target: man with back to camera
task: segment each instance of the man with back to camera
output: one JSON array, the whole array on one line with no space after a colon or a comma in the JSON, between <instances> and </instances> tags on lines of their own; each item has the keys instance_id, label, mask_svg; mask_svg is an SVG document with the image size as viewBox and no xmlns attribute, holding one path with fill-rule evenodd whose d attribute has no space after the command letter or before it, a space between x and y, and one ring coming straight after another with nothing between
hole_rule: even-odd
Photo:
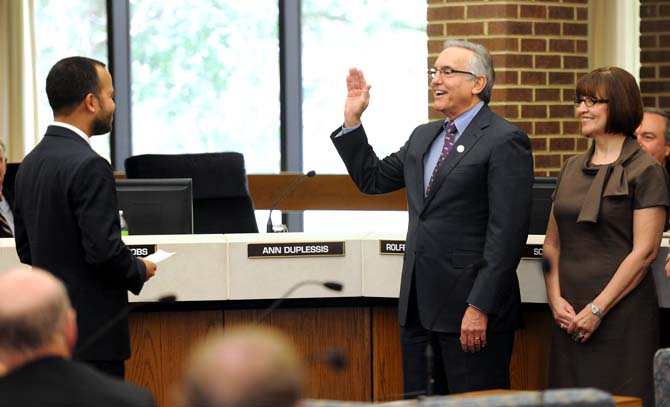
<instances>
[{"instance_id":1,"label":"man with back to camera","mask_svg":"<svg viewBox=\"0 0 670 407\"><path fill-rule=\"evenodd\" d=\"M7 190L3 184L7 166L6 149L4 143L0 140L0 238L9 238L14 236L14 222L12 209L13 201L13 191Z\"/></svg>"},{"instance_id":2,"label":"man with back to camera","mask_svg":"<svg viewBox=\"0 0 670 407\"><path fill-rule=\"evenodd\" d=\"M387 193L404 187L407 191L409 218L399 300L399 313L405 393L412 396L427 390L426 347L429 340L435 351L433 373L435 394L447 394L510 386L509 366L515 329L520 325L520 297L516 270L528 231L533 175L533 164L529 139L525 133L490 110L488 106L494 81L494 70L488 49L472 42L449 40L429 72L435 108L447 118L418 126L400 150L380 161L369 144L361 122L361 115L368 106L370 93L362 71L352 68L347 78L348 93L344 113L344 126L333 133L331 137L353 180L362 192L372 194Z\"/></svg>"},{"instance_id":3,"label":"man with back to camera","mask_svg":"<svg viewBox=\"0 0 670 407\"><path fill-rule=\"evenodd\" d=\"M639 144L646 151L659 161L668 172L670 163L667 156L670 154L670 122L668 114L661 109L653 108L645 108L642 122L635 133Z\"/></svg>"},{"instance_id":4,"label":"man with back to camera","mask_svg":"<svg viewBox=\"0 0 670 407\"><path fill-rule=\"evenodd\" d=\"M111 318L128 308L127 290L138 295L145 281L155 275L156 265L150 261L133 256L121 239L120 224L113 172L109 163L90 147L89 137L110 132L115 108L112 76L101 62L83 57L70 57L60 61L51 68L46 81L47 95L54 114L54 123L49 126L44 137L20 164L15 183L15 232L16 248L21 262L48 270L64 282L77 315L79 330L79 345L84 344ZM124 361L131 355L127 314L109 333L81 351L75 349L75 358L84 361L105 372L123 378L125 374Z\"/></svg>"},{"instance_id":5,"label":"man with back to camera","mask_svg":"<svg viewBox=\"0 0 670 407\"><path fill-rule=\"evenodd\" d=\"M304 383L304 369L295 347L288 337L276 329L261 326L241 325L227 328L221 333L215 333L195 348L189 358L175 405L185 407L299 407Z\"/></svg>"},{"instance_id":6,"label":"man with back to camera","mask_svg":"<svg viewBox=\"0 0 670 407\"><path fill-rule=\"evenodd\" d=\"M16 269L0 274L0 406L40 406L44 405L59 406L154 406L155 402L147 391L101 373L89 366L69 360L77 338L76 314L69 302L66 290L62 283L48 272L37 269Z\"/></svg>"}]
</instances>

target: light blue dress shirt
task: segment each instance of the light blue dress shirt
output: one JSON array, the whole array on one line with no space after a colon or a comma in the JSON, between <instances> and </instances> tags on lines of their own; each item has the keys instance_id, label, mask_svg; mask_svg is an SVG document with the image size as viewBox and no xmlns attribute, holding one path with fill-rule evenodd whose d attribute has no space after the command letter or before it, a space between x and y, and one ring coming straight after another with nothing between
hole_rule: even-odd
<instances>
[{"instance_id":1,"label":"light blue dress shirt","mask_svg":"<svg viewBox=\"0 0 670 407\"><path fill-rule=\"evenodd\" d=\"M439 158L443 148L446 128L450 121L446 118L443 124L443 128L438 137L435 138L424 161L424 195L436 164ZM461 134L462 134L485 103L481 101L469 110L463 113L454 119L457 131L454 142L455 146Z\"/></svg>"}]
</instances>

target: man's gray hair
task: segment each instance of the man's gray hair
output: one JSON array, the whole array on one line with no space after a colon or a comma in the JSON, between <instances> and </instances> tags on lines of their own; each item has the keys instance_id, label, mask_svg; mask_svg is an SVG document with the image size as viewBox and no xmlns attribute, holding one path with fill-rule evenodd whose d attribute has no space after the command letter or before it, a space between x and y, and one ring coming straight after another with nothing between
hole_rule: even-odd
<instances>
[{"instance_id":1,"label":"man's gray hair","mask_svg":"<svg viewBox=\"0 0 670 407\"><path fill-rule=\"evenodd\" d=\"M643 112L647 113L656 114L664 118L665 122L665 128L664 135L665 145L670 144L670 117L668 113L660 109L652 107L646 107Z\"/></svg>"},{"instance_id":2,"label":"man's gray hair","mask_svg":"<svg viewBox=\"0 0 670 407\"><path fill-rule=\"evenodd\" d=\"M485 87L479 95L482 101L488 104L491 98L492 90L495 80L495 73L491 56L488 50L482 45L463 40L448 40L444 42L443 49L453 47L457 47L467 49L474 53L474 57L469 62L468 70L477 76L485 76L487 80L487 83Z\"/></svg>"},{"instance_id":3,"label":"man's gray hair","mask_svg":"<svg viewBox=\"0 0 670 407\"><path fill-rule=\"evenodd\" d=\"M5 312L0 308L0 350L7 352L28 353L50 344L53 339L63 328L65 323L67 312L71 307L65 287L58 281L57 289L47 298L42 299L32 307L21 312Z\"/></svg>"}]
</instances>

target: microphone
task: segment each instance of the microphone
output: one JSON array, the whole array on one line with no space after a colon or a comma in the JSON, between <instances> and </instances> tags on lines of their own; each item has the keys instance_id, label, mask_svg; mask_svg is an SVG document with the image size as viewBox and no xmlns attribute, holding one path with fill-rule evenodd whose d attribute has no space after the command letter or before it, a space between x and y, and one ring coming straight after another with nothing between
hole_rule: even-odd
<instances>
[{"instance_id":1,"label":"microphone","mask_svg":"<svg viewBox=\"0 0 670 407\"><path fill-rule=\"evenodd\" d=\"M348 363L346 355L341 351L334 348L330 348L326 350L313 353L308 358L310 363L324 363L331 368L336 371L340 371L346 368Z\"/></svg>"},{"instance_id":2,"label":"microphone","mask_svg":"<svg viewBox=\"0 0 670 407\"><path fill-rule=\"evenodd\" d=\"M307 285L319 285L330 290L340 292L343 288L343 284L338 282L332 281L304 280L297 283L292 286L280 297L271 304L264 312L261 316L256 319L255 324L258 324L264 320L296 290L301 287Z\"/></svg>"},{"instance_id":3,"label":"microphone","mask_svg":"<svg viewBox=\"0 0 670 407\"><path fill-rule=\"evenodd\" d=\"M303 174L294 180L293 182L284 192L274 203L271 207L268 219L266 230L267 233L274 233L273 226L271 216L272 212L276 207L295 187L303 180L307 177L314 177L316 174L316 172L312 170L304 174Z\"/></svg>"},{"instance_id":4,"label":"microphone","mask_svg":"<svg viewBox=\"0 0 670 407\"><path fill-rule=\"evenodd\" d=\"M432 345L431 337L430 336L426 344L425 354L426 362L426 390L425 395L429 397L433 395L433 391L435 380L433 370L434 351ZM445 307L447 302L443 301L433 318L429 327L429 332L432 332L439 317L442 313ZM487 261L485 259L481 258L470 265L469 267L473 273L477 273L479 270L487 265ZM456 286L462 275L466 274L465 269L464 272L459 274L456 280L453 284L448 294L443 298L450 298L451 292Z\"/></svg>"},{"instance_id":5,"label":"microphone","mask_svg":"<svg viewBox=\"0 0 670 407\"><path fill-rule=\"evenodd\" d=\"M113 317L107 321L107 323L102 326L77 349L73 354L73 358L81 354L85 350L98 341L102 337L108 333L118 323L129 314L133 310L142 307L150 303L142 302L134 303L129 305ZM169 294L160 297L155 301L159 303L172 303L176 301L177 297L173 294Z\"/></svg>"}]
</instances>

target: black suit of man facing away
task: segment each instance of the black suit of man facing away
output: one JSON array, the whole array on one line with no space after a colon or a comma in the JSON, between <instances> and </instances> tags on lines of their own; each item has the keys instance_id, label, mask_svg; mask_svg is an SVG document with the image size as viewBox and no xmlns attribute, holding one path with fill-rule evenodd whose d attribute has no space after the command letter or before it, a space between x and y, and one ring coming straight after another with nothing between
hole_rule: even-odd
<instances>
[{"instance_id":1,"label":"black suit of man facing away","mask_svg":"<svg viewBox=\"0 0 670 407\"><path fill-rule=\"evenodd\" d=\"M48 98L54 113L54 123L49 126L43 139L24 159L17 173L15 184L15 236L17 252L22 262L48 270L64 282L77 316L79 331L79 345L84 344L103 324L128 307L127 292L139 293L145 281L155 274L156 264L133 256L121 239L115 183L111 166L90 147L89 137L110 132L114 108L112 78L102 62L80 57L71 57L59 61L48 74L46 84ZM75 350L75 357L88 363L101 370L119 377L124 377L124 360L130 356L130 347L128 321L126 317L108 333L86 349Z\"/></svg>"},{"instance_id":2,"label":"black suit of man facing away","mask_svg":"<svg viewBox=\"0 0 670 407\"><path fill-rule=\"evenodd\" d=\"M353 180L361 191L372 194L386 193L403 188L407 190L409 219L399 301L405 392L417 394L427 389L425 351L428 341L433 342L435 392L445 394L496 388L510 388L509 369L515 329L520 325L520 297L516 268L527 237L533 177L533 164L529 139L524 132L491 111L487 106L495 77L491 58L485 47L465 41L447 41L430 74L435 109L443 113L446 119L417 126L401 150L379 160L368 141L360 119L370 99L369 89L362 72L352 67L347 78L348 95L345 106L344 128L336 130L331 137Z\"/></svg>"}]
</instances>

